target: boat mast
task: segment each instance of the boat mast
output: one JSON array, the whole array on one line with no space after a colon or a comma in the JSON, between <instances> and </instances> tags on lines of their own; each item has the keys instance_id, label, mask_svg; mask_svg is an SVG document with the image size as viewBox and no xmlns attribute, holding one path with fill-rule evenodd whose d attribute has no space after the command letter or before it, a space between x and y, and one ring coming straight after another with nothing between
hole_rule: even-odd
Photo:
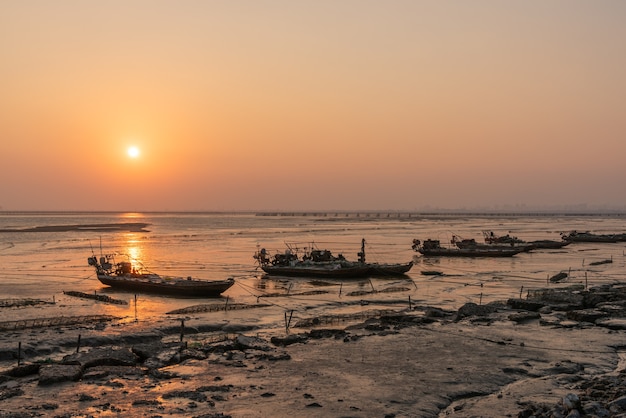
<instances>
[{"instance_id":1,"label":"boat mast","mask_svg":"<svg viewBox=\"0 0 626 418\"><path fill-rule=\"evenodd\" d=\"M361 251L357 254L359 258L359 262L361 263L365 263L365 240L363 237L361 245Z\"/></svg>"}]
</instances>

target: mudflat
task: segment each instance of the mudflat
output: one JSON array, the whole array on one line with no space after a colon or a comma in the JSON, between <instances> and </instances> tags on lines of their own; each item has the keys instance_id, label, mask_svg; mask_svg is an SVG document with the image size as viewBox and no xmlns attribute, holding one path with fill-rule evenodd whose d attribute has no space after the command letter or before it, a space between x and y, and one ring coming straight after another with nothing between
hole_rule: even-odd
<instances>
[{"instance_id":1,"label":"mudflat","mask_svg":"<svg viewBox=\"0 0 626 418\"><path fill-rule=\"evenodd\" d=\"M0 358L3 370L0 381L0 417L56 416L61 417L118 416L243 417L292 416L319 417L502 417L549 416L554 413L605 416L616 416L626 410L626 403L621 399L626 387L621 361L624 344L624 288L618 284L595 290L568 289L555 296L554 292L538 293L535 300L513 300L481 306L469 303L455 312L424 305L372 314L366 319L339 317L337 323L316 326L316 320L288 329L259 330L250 325L212 324L210 315L189 316L180 328L145 323L118 325L111 319L90 323L3 331L0 335ZM24 359L16 366L16 341L21 341Z\"/></svg>"}]
</instances>

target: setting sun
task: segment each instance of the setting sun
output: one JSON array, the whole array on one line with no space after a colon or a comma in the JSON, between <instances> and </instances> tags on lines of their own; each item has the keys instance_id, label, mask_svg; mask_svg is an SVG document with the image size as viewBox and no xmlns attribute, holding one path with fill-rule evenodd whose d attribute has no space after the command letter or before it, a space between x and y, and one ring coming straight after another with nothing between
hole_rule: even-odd
<instances>
[{"instance_id":1,"label":"setting sun","mask_svg":"<svg viewBox=\"0 0 626 418\"><path fill-rule=\"evenodd\" d=\"M130 158L136 158L139 156L140 152L140 151L136 146L132 146L128 148L127 153Z\"/></svg>"}]
</instances>

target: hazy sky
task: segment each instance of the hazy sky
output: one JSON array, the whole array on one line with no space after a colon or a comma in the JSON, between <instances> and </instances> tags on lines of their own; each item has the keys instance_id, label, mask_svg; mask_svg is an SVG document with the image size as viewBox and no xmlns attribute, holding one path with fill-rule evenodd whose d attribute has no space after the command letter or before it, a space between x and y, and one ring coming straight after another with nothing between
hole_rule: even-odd
<instances>
[{"instance_id":1,"label":"hazy sky","mask_svg":"<svg viewBox=\"0 0 626 418\"><path fill-rule=\"evenodd\" d=\"M3 0L0 4L0 209L11 210L412 210L421 208L544 207L581 205L626 208L626 2L621 0L485 1L249 0L199 1L53 1ZM126 151L134 144L140 155L132 159Z\"/></svg>"}]
</instances>

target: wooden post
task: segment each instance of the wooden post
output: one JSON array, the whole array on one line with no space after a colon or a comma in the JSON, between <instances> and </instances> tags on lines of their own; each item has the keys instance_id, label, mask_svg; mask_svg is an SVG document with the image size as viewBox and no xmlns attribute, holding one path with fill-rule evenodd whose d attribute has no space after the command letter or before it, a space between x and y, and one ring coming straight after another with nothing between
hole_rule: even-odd
<instances>
[{"instance_id":1,"label":"wooden post","mask_svg":"<svg viewBox=\"0 0 626 418\"><path fill-rule=\"evenodd\" d=\"M184 319L181 319L181 327L180 336L180 340L182 343L184 336Z\"/></svg>"},{"instance_id":2,"label":"wooden post","mask_svg":"<svg viewBox=\"0 0 626 418\"><path fill-rule=\"evenodd\" d=\"M229 296L227 296L225 304L225 313L227 310L228 303L229 299Z\"/></svg>"},{"instance_id":3,"label":"wooden post","mask_svg":"<svg viewBox=\"0 0 626 418\"><path fill-rule=\"evenodd\" d=\"M135 293L134 298L134 304L135 318L135 322L139 321L138 320L137 303L137 296Z\"/></svg>"},{"instance_id":4,"label":"wooden post","mask_svg":"<svg viewBox=\"0 0 626 418\"><path fill-rule=\"evenodd\" d=\"M285 323L286 333L288 333L288 330L289 326L288 328L287 317L287 311L284 312L284 317Z\"/></svg>"},{"instance_id":5,"label":"wooden post","mask_svg":"<svg viewBox=\"0 0 626 418\"><path fill-rule=\"evenodd\" d=\"M288 319L287 328L291 327L290 326L291 321L293 314L294 310L292 309L290 312L289 321Z\"/></svg>"},{"instance_id":6,"label":"wooden post","mask_svg":"<svg viewBox=\"0 0 626 418\"><path fill-rule=\"evenodd\" d=\"M79 334L78 337L76 352L77 353L79 352L81 340L81 334Z\"/></svg>"},{"instance_id":7,"label":"wooden post","mask_svg":"<svg viewBox=\"0 0 626 418\"><path fill-rule=\"evenodd\" d=\"M344 283L340 283L339 297L340 295L341 297L342 291L342 284Z\"/></svg>"},{"instance_id":8,"label":"wooden post","mask_svg":"<svg viewBox=\"0 0 626 418\"><path fill-rule=\"evenodd\" d=\"M411 296L409 294L408 298L409 306L409 311L412 310Z\"/></svg>"},{"instance_id":9,"label":"wooden post","mask_svg":"<svg viewBox=\"0 0 626 418\"><path fill-rule=\"evenodd\" d=\"M588 287L588 283L587 272L585 272L585 289L589 288Z\"/></svg>"},{"instance_id":10,"label":"wooden post","mask_svg":"<svg viewBox=\"0 0 626 418\"><path fill-rule=\"evenodd\" d=\"M480 294L479 305L482 305L482 299L483 293L481 292ZM520 294L520 298L521 300L521 296Z\"/></svg>"},{"instance_id":11,"label":"wooden post","mask_svg":"<svg viewBox=\"0 0 626 418\"><path fill-rule=\"evenodd\" d=\"M21 360L21 342L18 342L18 350L17 361L17 365L20 366Z\"/></svg>"},{"instance_id":12,"label":"wooden post","mask_svg":"<svg viewBox=\"0 0 626 418\"><path fill-rule=\"evenodd\" d=\"M522 298L522 294L524 286L522 286L520 290L520 293L519 298L521 299Z\"/></svg>"}]
</instances>

